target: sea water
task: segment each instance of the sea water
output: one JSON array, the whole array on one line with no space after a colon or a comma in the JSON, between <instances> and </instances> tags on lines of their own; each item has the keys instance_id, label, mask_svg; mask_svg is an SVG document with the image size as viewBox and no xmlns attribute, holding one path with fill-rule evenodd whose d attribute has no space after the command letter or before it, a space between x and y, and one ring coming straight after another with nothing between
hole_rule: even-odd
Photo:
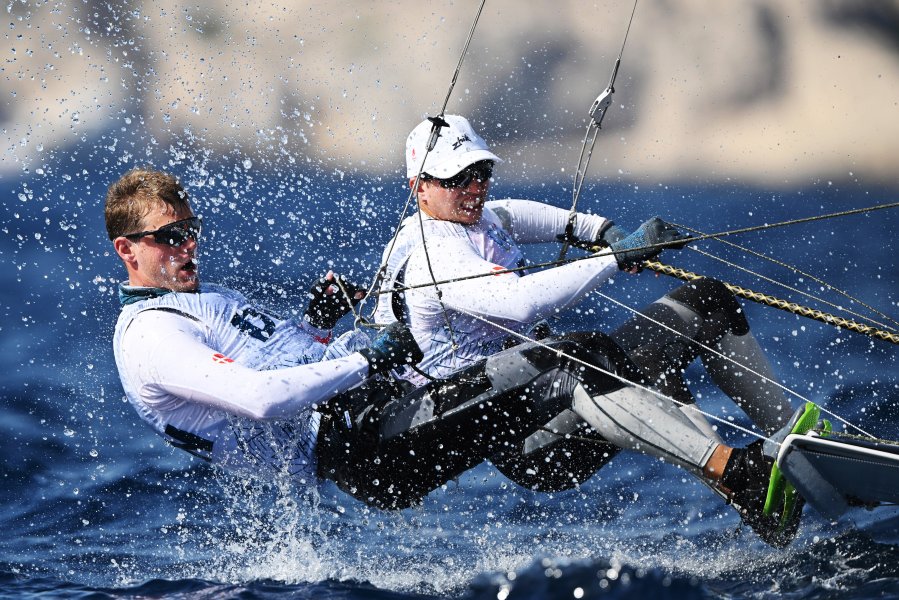
<instances>
[{"instance_id":1,"label":"sea water","mask_svg":"<svg viewBox=\"0 0 899 600\"><path fill-rule=\"evenodd\" d=\"M0 341L1 377L0 597L351 598L765 598L880 597L899 593L899 515L894 508L856 509L832 524L808 508L797 539L784 551L765 547L716 496L677 468L643 456L624 453L577 489L549 494L520 489L486 463L429 495L420 507L393 513L368 508L327 484L316 490L298 490L285 483L237 479L166 445L140 423L123 396L112 359L111 338L117 312L116 287L124 272L103 233L102 200L106 186L130 165L88 144L20 176L0 181L6 201L0 209ZM310 279L330 269L367 284L402 210L407 191L400 171L376 175L348 172L321 164L287 172L244 160L170 160L159 162L184 180L205 223L200 262L202 278L238 288L254 300L287 314L301 315ZM737 269L736 264L843 307L871 314L808 276L814 276L895 317L899 276L894 242L899 215L893 210L765 230L728 239L803 270L801 275L735 248L707 241L694 246L730 260L728 265L689 251L664 253L665 261L833 312L838 310ZM744 301L750 322L797 405L806 397L880 437L899 436L899 397L896 346ZM895 201L896 190L869 187L848 177L842 182L813 181L775 191L737 184L596 181L586 189L579 208L606 215L628 230L655 214L707 234ZM716 426L728 441L739 446L753 439L730 425L748 426L747 419L694 368L688 372L702 409L722 419ZM630 316L628 310L595 295L553 323L558 330L610 329ZM618 276L601 290L629 307L638 308L679 284L675 280L647 273ZM540 199L564 208L571 194L569 180L519 183L498 168L493 196ZM555 258L556 246L532 249L533 262Z\"/></svg>"}]
</instances>

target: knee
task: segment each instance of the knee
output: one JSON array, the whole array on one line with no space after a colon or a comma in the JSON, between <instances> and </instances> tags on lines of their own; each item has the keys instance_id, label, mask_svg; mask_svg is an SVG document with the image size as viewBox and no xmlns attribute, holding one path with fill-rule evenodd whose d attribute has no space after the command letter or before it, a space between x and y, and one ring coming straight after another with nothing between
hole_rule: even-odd
<instances>
[{"instance_id":1,"label":"knee","mask_svg":"<svg viewBox=\"0 0 899 600\"><path fill-rule=\"evenodd\" d=\"M608 390L613 390L622 387L623 383L616 375L628 381L642 383L646 383L646 374L634 362L625 350L611 337L601 332L577 332L567 333L559 337L568 348L566 353L590 365L598 366L600 370L593 373L594 378L598 377L602 382L601 388ZM583 371L578 367L575 371ZM594 381L594 385L600 382Z\"/></svg>"},{"instance_id":2,"label":"knee","mask_svg":"<svg viewBox=\"0 0 899 600\"><path fill-rule=\"evenodd\" d=\"M723 320L730 332L736 335L744 335L749 332L749 325L742 307L724 283L714 279L704 278L683 285L666 296L691 308L705 319Z\"/></svg>"}]
</instances>

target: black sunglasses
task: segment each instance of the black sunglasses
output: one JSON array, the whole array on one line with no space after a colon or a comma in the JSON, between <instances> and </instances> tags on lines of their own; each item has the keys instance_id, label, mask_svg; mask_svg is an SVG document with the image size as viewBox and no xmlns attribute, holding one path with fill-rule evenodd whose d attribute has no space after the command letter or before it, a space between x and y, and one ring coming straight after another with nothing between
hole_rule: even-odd
<instances>
[{"instance_id":1,"label":"black sunglasses","mask_svg":"<svg viewBox=\"0 0 899 600\"><path fill-rule=\"evenodd\" d=\"M170 223L156 230L139 232L130 234L126 234L122 236L128 239L139 239L146 236L152 236L155 242L159 244L166 244L173 247L180 247L189 239L197 241L201 233L202 225L202 221L200 217L191 217L186 219L181 220Z\"/></svg>"},{"instance_id":2,"label":"black sunglasses","mask_svg":"<svg viewBox=\"0 0 899 600\"><path fill-rule=\"evenodd\" d=\"M422 179L427 180L434 180L439 182L440 186L446 189L459 188L466 188L474 181L483 182L487 181L492 177L493 169L493 162L488 160L474 163L458 173L451 177L443 179L422 173Z\"/></svg>"}]
</instances>

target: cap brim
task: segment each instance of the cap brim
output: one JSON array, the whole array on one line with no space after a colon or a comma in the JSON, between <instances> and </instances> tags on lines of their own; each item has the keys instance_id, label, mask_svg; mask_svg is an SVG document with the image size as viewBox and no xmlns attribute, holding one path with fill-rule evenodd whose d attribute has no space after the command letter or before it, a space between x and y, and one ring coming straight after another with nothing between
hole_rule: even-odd
<instances>
[{"instance_id":1,"label":"cap brim","mask_svg":"<svg viewBox=\"0 0 899 600\"><path fill-rule=\"evenodd\" d=\"M448 160L433 166L429 165L426 167L425 172L432 176L442 179L452 177L467 167L479 161L489 160L498 163L504 162L498 157L488 150L474 150L459 156L455 156Z\"/></svg>"}]
</instances>

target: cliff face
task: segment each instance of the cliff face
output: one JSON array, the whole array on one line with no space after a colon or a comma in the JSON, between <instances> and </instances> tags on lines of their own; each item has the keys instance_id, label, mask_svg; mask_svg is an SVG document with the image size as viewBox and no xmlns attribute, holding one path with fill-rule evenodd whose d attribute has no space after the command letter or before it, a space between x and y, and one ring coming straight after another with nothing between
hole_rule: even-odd
<instances>
[{"instance_id":1,"label":"cliff face","mask_svg":"<svg viewBox=\"0 0 899 600\"><path fill-rule=\"evenodd\" d=\"M3 173L39 168L44 153L102 133L165 149L172 140L187 141L209 153L252 155L263 162L278 155L382 172L399 170L405 136L420 119L440 109L478 3L325 1L250 3L216 0L197 5L172 0L118 3L72 0L55 4L12 1L7 8L2 79ZM661 180L740 179L774 186L806 183L817 178L892 183L899 164L899 1L868 0L759 1L740 3L645 0L638 6L616 84L615 102L604 123L591 168L593 176ZM488 0L446 112L467 114L507 160L506 177L569 177L578 153L589 106L607 83L633 5L620 2Z\"/></svg>"}]
</instances>

